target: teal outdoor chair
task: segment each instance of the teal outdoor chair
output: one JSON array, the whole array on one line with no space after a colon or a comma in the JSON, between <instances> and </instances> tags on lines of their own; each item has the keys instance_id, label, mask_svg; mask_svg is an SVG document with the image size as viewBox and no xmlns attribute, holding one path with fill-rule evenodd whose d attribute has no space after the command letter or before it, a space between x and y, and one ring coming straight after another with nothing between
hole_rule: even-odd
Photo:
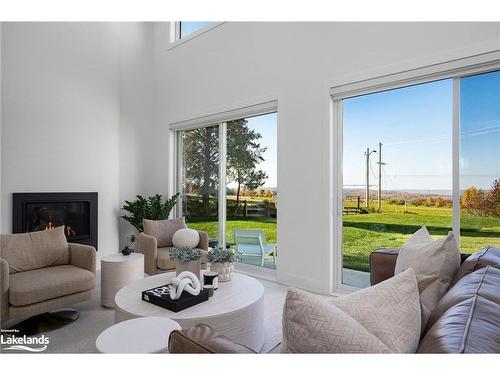
<instances>
[{"instance_id":1,"label":"teal outdoor chair","mask_svg":"<svg viewBox=\"0 0 500 375\"><path fill-rule=\"evenodd\" d=\"M261 256L261 266L264 266L264 258L272 253L274 265L276 265L276 256L277 248L276 244L268 244L265 236L262 230L255 229L233 229L233 239L236 246L236 250L242 255L249 256Z\"/></svg>"}]
</instances>

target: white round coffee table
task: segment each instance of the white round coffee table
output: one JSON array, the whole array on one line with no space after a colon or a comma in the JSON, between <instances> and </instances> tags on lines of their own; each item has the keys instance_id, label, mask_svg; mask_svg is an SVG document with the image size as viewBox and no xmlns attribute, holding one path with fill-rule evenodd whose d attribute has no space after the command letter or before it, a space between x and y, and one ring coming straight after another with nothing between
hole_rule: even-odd
<instances>
[{"instance_id":1,"label":"white round coffee table","mask_svg":"<svg viewBox=\"0 0 500 375\"><path fill-rule=\"evenodd\" d=\"M96 347L99 352L104 353L157 353L168 352L168 341L170 333L174 330L180 330L181 328L179 324L172 320L167 318L147 317L127 320L114 325L102 332L98 337L96 341Z\"/></svg>"},{"instance_id":2,"label":"white round coffee table","mask_svg":"<svg viewBox=\"0 0 500 375\"><path fill-rule=\"evenodd\" d=\"M170 279L175 276L175 272L155 275L130 284L121 289L115 296L115 322L120 322L129 319L140 317L165 317L176 321L184 329L192 327L199 323L205 323L231 339L258 352L262 349L264 341L264 287L257 279L234 272L232 281L220 282L218 288L209 300L176 313L150 303L141 300L142 291L169 283Z\"/></svg>"},{"instance_id":3,"label":"white round coffee table","mask_svg":"<svg viewBox=\"0 0 500 375\"><path fill-rule=\"evenodd\" d=\"M101 305L108 307L114 307L114 301L116 293L123 287L134 281L144 278L144 255L140 253L133 253L126 256L119 253L117 254L110 255L101 259Z\"/></svg>"}]
</instances>

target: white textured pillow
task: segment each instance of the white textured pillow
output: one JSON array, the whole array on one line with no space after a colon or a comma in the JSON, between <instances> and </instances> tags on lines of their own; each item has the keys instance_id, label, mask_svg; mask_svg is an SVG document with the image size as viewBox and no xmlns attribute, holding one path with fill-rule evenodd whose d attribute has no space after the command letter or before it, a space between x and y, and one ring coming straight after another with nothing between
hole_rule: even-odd
<instances>
[{"instance_id":1,"label":"white textured pillow","mask_svg":"<svg viewBox=\"0 0 500 375\"><path fill-rule=\"evenodd\" d=\"M286 353L412 353L416 351L419 343L421 324L421 317L418 290L415 274L411 268L404 272L374 286L328 301L317 296L294 288L289 289L285 302L283 313L283 340L282 351Z\"/></svg>"},{"instance_id":2,"label":"white textured pillow","mask_svg":"<svg viewBox=\"0 0 500 375\"><path fill-rule=\"evenodd\" d=\"M458 244L452 232L450 232L445 238L433 241L426 228L422 227L401 247L396 261L395 272L396 275L411 267L415 272L417 280L422 308L422 328L425 328L429 317L438 302L450 287L452 279L457 272L460 266L460 254Z\"/></svg>"},{"instance_id":3,"label":"white textured pillow","mask_svg":"<svg viewBox=\"0 0 500 375\"><path fill-rule=\"evenodd\" d=\"M185 247L194 248L198 246L199 242L199 234L196 230L185 228L187 229L181 229L176 231L173 236L172 241L174 247L179 248Z\"/></svg>"}]
</instances>

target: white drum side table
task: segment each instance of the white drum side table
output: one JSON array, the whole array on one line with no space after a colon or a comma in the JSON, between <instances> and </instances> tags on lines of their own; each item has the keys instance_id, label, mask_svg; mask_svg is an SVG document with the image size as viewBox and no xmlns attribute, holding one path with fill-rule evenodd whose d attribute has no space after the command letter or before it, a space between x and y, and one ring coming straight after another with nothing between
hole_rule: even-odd
<instances>
[{"instance_id":1,"label":"white drum side table","mask_svg":"<svg viewBox=\"0 0 500 375\"><path fill-rule=\"evenodd\" d=\"M170 333L174 330L180 330L181 326L171 319L158 317L147 317L123 321L108 328L99 335L96 341L96 347L99 352L104 353L163 353L168 352L168 342Z\"/></svg>"},{"instance_id":2,"label":"white drum side table","mask_svg":"<svg viewBox=\"0 0 500 375\"><path fill-rule=\"evenodd\" d=\"M144 278L144 258L143 254L137 253L132 253L132 254L125 256L121 254L115 254L101 258L101 305L108 307L115 307L115 295L121 288L133 282Z\"/></svg>"}]
</instances>

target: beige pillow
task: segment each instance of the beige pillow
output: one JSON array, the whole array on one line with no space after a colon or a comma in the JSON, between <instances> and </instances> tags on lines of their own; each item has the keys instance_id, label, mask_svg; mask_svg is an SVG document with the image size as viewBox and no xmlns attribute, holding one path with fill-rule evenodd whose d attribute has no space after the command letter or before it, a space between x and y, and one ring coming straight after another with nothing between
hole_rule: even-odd
<instances>
[{"instance_id":1,"label":"beige pillow","mask_svg":"<svg viewBox=\"0 0 500 375\"><path fill-rule=\"evenodd\" d=\"M417 284L415 274L411 268L407 271L376 285L345 296L330 300L293 288L288 291L283 312L283 340L282 351L286 353L414 353L417 349L420 336L421 318Z\"/></svg>"},{"instance_id":2,"label":"beige pillow","mask_svg":"<svg viewBox=\"0 0 500 375\"><path fill-rule=\"evenodd\" d=\"M445 237L434 241L430 236L426 228L422 226L401 248L396 262L395 271L395 275L411 267L415 271L420 295L422 312L422 328L425 328L429 317L438 302L450 287L452 279L457 272L460 266L460 254L458 244L452 232Z\"/></svg>"},{"instance_id":3,"label":"beige pillow","mask_svg":"<svg viewBox=\"0 0 500 375\"><path fill-rule=\"evenodd\" d=\"M53 229L20 234L9 234L1 235L0 254L9 264L9 273L13 273L54 266L68 264L69 260L69 251L67 241L64 232L64 226L60 226Z\"/></svg>"},{"instance_id":4,"label":"beige pillow","mask_svg":"<svg viewBox=\"0 0 500 375\"><path fill-rule=\"evenodd\" d=\"M143 223L144 233L151 236L155 237L157 240L157 247L172 247L172 240L174 233L178 230L186 228L185 219L184 217L180 218L163 220L151 220L143 219Z\"/></svg>"}]
</instances>

